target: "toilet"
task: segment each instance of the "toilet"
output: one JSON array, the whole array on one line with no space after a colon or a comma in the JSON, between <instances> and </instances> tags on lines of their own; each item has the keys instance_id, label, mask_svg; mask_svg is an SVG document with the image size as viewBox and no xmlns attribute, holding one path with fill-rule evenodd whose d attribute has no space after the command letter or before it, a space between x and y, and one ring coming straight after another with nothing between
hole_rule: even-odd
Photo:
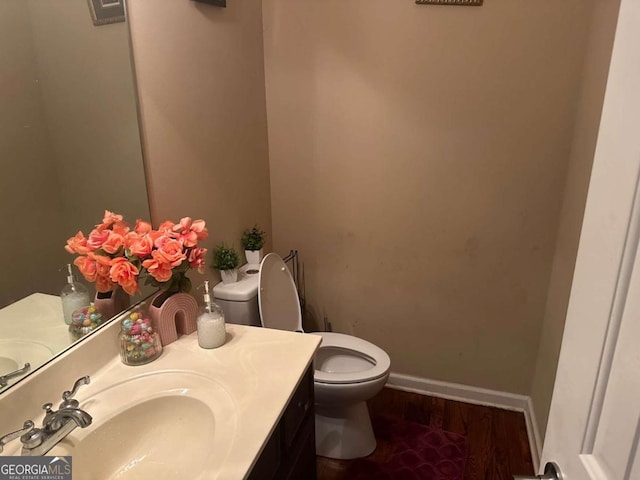
<instances>
[{"instance_id":1,"label":"toilet","mask_svg":"<svg viewBox=\"0 0 640 480\"><path fill-rule=\"evenodd\" d=\"M376 443L366 403L382 389L389 375L390 360L386 352L373 344L357 337L333 332L311 332L322 337L322 342L314 358L315 421L316 431L316 454L337 459L351 459L367 456L375 450ZM267 254L260 265L246 265L240 269L239 281L233 284L218 283L213 290L215 301L223 308L226 322L302 332L300 303L294 281L282 258L275 253Z\"/></svg>"}]
</instances>

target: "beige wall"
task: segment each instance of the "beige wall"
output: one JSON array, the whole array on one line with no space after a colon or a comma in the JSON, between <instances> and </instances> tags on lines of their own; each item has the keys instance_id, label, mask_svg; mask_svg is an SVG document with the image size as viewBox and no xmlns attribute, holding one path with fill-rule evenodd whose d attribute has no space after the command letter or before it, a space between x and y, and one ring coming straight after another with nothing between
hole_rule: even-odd
<instances>
[{"instance_id":1,"label":"beige wall","mask_svg":"<svg viewBox=\"0 0 640 480\"><path fill-rule=\"evenodd\" d=\"M42 102L52 147L50 155L55 159L59 180L64 219L68 219L61 242L81 229L86 232L101 220L105 208L120 213L131 219L149 217L131 61L128 28L126 23L93 26L87 1L75 0L30 0L29 4Z\"/></svg>"},{"instance_id":2,"label":"beige wall","mask_svg":"<svg viewBox=\"0 0 640 480\"><path fill-rule=\"evenodd\" d=\"M592 3L488 1L482 9L436 8L407 4L392 8L378 0L349 2L266 0L264 25L275 249L281 253L298 247L305 265L307 295L316 318L327 314L335 330L352 333L378 343L392 355L393 371L529 394L533 371L536 409L541 418L546 410L561 332L599 112L612 7L597 6L593 18L598 18L586 43ZM148 175L154 222L186 215L206 218L213 233L208 248L221 240L237 244L242 228L257 221L268 231L271 223L260 8L255 2L235 1L226 10L189 2L129 2L141 99ZM570 153L571 163L563 202L566 170ZM583 71L585 49L590 51Z\"/></svg>"},{"instance_id":3,"label":"beige wall","mask_svg":"<svg viewBox=\"0 0 640 480\"><path fill-rule=\"evenodd\" d=\"M28 6L23 0L1 0L0 6L0 160L2 167L0 178L0 207L4 226L0 230L0 243L2 250L0 257L0 307L19 299L36 291L59 291L65 277L57 271L67 256L62 248L64 237L56 171L50 153L50 141L45 123L38 81L37 66Z\"/></svg>"},{"instance_id":4,"label":"beige wall","mask_svg":"<svg viewBox=\"0 0 640 480\"><path fill-rule=\"evenodd\" d=\"M279 253L298 247L305 267L307 298L316 317L328 316L334 330L353 334L377 343L390 354L394 372L528 394L535 365L569 154L591 3L583 0L535 1L494 0L479 8L417 6L411 2L312 0L264 0L264 24L274 246Z\"/></svg>"},{"instance_id":5,"label":"beige wall","mask_svg":"<svg viewBox=\"0 0 640 480\"><path fill-rule=\"evenodd\" d=\"M141 109L148 186L153 219L156 223L168 219L177 220L184 215L207 220L211 235L205 246L209 248L222 241L240 248L240 235L244 229L258 223L271 234L271 220L262 38L262 15L260 3L253 0L231 0L226 9L191 1L159 0L129 0L129 9ZM201 283L202 277L191 274L193 284ZM218 273L208 272L207 278L220 280Z\"/></svg>"},{"instance_id":6,"label":"beige wall","mask_svg":"<svg viewBox=\"0 0 640 480\"><path fill-rule=\"evenodd\" d=\"M531 395L540 431L543 435L546 427L565 320L589 181L599 125L604 94L619 5L619 1L595 2L588 41L586 45L587 54L583 70L580 96L569 166L550 282L536 366L531 388Z\"/></svg>"},{"instance_id":7,"label":"beige wall","mask_svg":"<svg viewBox=\"0 0 640 480\"><path fill-rule=\"evenodd\" d=\"M149 217L130 57L128 29L125 23L96 27L92 24L87 3L74 0L3 0L0 4L0 156L4 164L0 189L0 210L10 228L0 229L0 242L6 254L1 256L0 305L5 305L34 292L58 294L64 285L66 273L59 270L73 258L63 250L65 240L79 229L88 230L99 221L105 208L124 213L128 218Z\"/></svg>"}]
</instances>

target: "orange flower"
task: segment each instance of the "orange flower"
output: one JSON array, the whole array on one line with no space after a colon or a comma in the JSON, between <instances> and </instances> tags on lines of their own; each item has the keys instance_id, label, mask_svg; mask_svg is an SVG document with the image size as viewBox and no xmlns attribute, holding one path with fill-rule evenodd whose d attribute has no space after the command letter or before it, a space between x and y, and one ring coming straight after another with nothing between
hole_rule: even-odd
<instances>
[{"instance_id":1,"label":"orange flower","mask_svg":"<svg viewBox=\"0 0 640 480\"><path fill-rule=\"evenodd\" d=\"M132 295L136 293L138 289L137 277L139 273L139 269L122 256L117 258L113 259L109 272L109 276L111 281L121 286L128 294Z\"/></svg>"},{"instance_id":2,"label":"orange flower","mask_svg":"<svg viewBox=\"0 0 640 480\"><path fill-rule=\"evenodd\" d=\"M108 239L102 244L102 249L106 252L113 255L114 254L123 247L124 243L124 237L120 234L113 231L109 231Z\"/></svg>"},{"instance_id":3,"label":"orange flower","mask_svg":"<svg viewBox=\"0 0 640 480\"><path fill-rule=\"evenodd\" d=\"M90 233L87 241L87 245L91 251L95 251L101 248L104 243L108 239L111 232L108 230L100 230L97 228Z\"/></svg>"},{"instance_id":4,"label":"orange flower","mask_svg":"<svg viewBox=\"0 0 640 480\"><path fill-rule=\"evenodd\" d=\"M208 229L206 228L206 224L204 220L200 219L194 221L191 226L191 231L196 232L198 240L206 240L208 237Z\"/></svg>"},{"instance_id":5,"label":"orange flower","mask_svg":"<svg viewBox=\"0 0 640 480\"><path fill-rule=\"evenodd\" d=\"M90 250L87 244L87 240L82 232L83 231L79 231L75 236L68 239L67 244L64 248L70 253L76 253L82 255L87 254Z\"/></svg>"},{"instance_id":6,"label":"orange flower","mask_svg":"<svg viewBox=\"0 0 640 480\"><path fill-rule=\"evenodd\" d=\"M136 224L134 228L134 231L139 234L144 234L149 233L152 229L152 227L150 223L137 219Z\"/></svg>"},{"instance_id":7,"label":"orange flower","mask_svg":"<svg viewBox=\"0 0 640 480\"><path fill-rule=\"evenodd\" d=\"M140 235L135 232L129 232L125 237L125 246L128 250L127 255L134 255L141 259L146 257L150 255L153 247L153 243L149 235Z\"/></svg>"},{"instance_id":8,"label":"orange flower","mask_svg":"<svg viewBox=\"0 0 640 480\"><path fill-rule=\"evenodd\" d=\"M109 226L116 223L124 221L123 220L123 216L107 210L105 210L103 220L103 224Z\"/></svg>"},{"instance_id":9,"label":"orange flower","mask_svg":"<svg viewBox=\"0 0 640 480\"><path fill-rule=\"evenodd\" d=\"M196 268L199 273L203 274L205 265L205 255L207 250L203 248L193 248L189 254L188 260L191 268Z\"/></svg>"},{"instance_id":10,"label":"orange flower","mask_svg":"<svg viewBox=\"0 0 640 480\"><path fill-rule=\"evenodd\" d=\"M171 279L172 275L172 270L171 265L158 258L159 256L159 251L155 249L152 253L152 258L146 260L142 262L142 267L145 268L154 279L161 283L166 282Z\"/></svg>"},{"instance_id":11,"label":"orange flower","mask_svg":"<svg viewBox=\"0 0 640 480\"><path fill-rule=\"evenodd\" d=\"M98 255L90 253L88 256L95 261L96 271L98 276L109 277L109 272L111 265L111 258L107 256L103 255Z\"/></svg>"},{"instance_id":12,"label":"orange flower","mask_svg":"<svg viewBox=\"0 0 640 480\"><path fill-rule=\"evenodd\" d=\"M96 262L92 259L85 256L80 256L75 259L73 263L77 266L81 273L87 281L92 282L96 281L97 274L96 267Z\"/></svg>"},{"instance_id":13,"label":"orange flower","mask_svg":"<svg viewBox=\"0 0 640 480\"><path fill-rule=\"evenodd\" d=\"M180 223L175 225L173 229L174 232L179 234L178 239L181 240L185 247L189 248L197 245L198 240L205 240L208 236L208 231L206 228L204 220L198 220L194 221L189 217L185 217L180 220Z\"/></svg>"},{"instance_id":14,"label":"orange flower","mask_svg":"<svg viewBox=\"0 0 640 480\"><path fill-rule=\"evenodd\" d=\"M159 261L169 264L173 267L179 266L186 258L186 256L183 251L183 246L180 241L173 239L168 239L167 241L163 242L160 248L154 252Z\"/></svg>"},{"instance_id":15,"label":"orange flower","mask_svg":"<svg viewBox=\"0 0 640 480\"><path fill-rule=\"evenodd\" d=\"M112 231L122 236L126 235L130 230L129 225L125 222L121 222L114 224L112 227Z\"/></svg>"},{"instance_id":16,"label":"orange flower","mask_svg":"<svg viewBox=\"0 0 640 480\"><path fill-rule=\"evenodd\" d=\"M171 238L177 238L179 235L179 233L174 231L175 223L174 223L170 221L165 221L160 225L158 229L158 233L162 235L165 235Z\"/></svg>"},{"instance_id":17,"label":"orange flower","mask_svg":"<svg viewBox=\"0 0 640 480\"><path fill-rule=\"evenodd\" d=\"M100 231L107 230L112 230L119 234L124 235L129 231L129 225L123 221L123 216L112 212L105 209L104 217L102 223L98 225L96 225L96 229Z\"/></svg>"}]
</instances>

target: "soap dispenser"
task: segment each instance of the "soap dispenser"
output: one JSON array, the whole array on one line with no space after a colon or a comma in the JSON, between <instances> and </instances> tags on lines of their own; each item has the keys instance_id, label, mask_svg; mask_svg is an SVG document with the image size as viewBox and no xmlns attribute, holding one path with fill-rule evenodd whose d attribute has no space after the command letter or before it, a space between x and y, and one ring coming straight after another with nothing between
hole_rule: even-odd
<instances>
[{"instance_id":1,"label":"soap dispenser","mask_svg":"<svg viewBox=\"0 0 640 480\"><path fill-rule=\"evenodd\" d=\"M224 344L226 340L226 332L224 316L222 309L216 303L212 302L209 291L209 281L204 281L204 303L199 312L197 320L197 325L198 343L201 348L209 349L216 348Z\"/></svg>"},{"instance_id":2,"label":"soap dispenser","mask_svg":"<svg viewBox=\"0 0 640 480\"><path fill-rule=\"evenodd\" d=\"M60 296L62 303L64 321L68 325L72 324L73 313L89 306L91 302L88 290L84 285L76 281L73 273L71 264L67 264L67 269L68 273L67 278L67 283L61 292Z\"/></svg>"}]
</instances>

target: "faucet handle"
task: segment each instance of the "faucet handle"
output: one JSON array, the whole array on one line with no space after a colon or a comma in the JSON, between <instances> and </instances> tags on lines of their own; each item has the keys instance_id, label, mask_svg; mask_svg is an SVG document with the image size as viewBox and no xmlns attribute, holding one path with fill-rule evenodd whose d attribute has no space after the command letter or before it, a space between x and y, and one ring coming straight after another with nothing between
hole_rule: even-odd
<instances>
[{"instance_id":1,"label":"faucet handle","mask_svg":"<svg viewBox=\"0 0 640 480\"><path fill-rule=\"evenodd\" d=\"M45 410L45 415L42 422L42 429L49 433L58 430L61 426L61 421L55 416L56 412L52 409L53 403L45 403L42 407L43 410ZM21 439L26 446L29 442L28 441L29 434L25 434ZM40 429L34 429L35 431ZM61 408L63 408L61 403Z\"/></svg>"},{"instance_id":2,"label":"faucet handle","mask_svg":"<svg viewBox=\"0 0 640 480\"><path fill-rule=\"evenodd\" d=\"M85 376L80 378L75 382L71 391L65 391L62 395L63 400L58 408L76 408L79 406L79 402L73 398L76 394L79 389L82 385L86 385L90 383L90 376Z\"/></svg>"},{"instance_id":3,"label":"faucet handle","mask_svg":"<svg viewBox=\"0 0 640 480\"><path fill-rule=\"evenodd\" d=\"M28 433L34 428L34 424L32 420L28 420L24 422L22 429L16 431L0 437L0 453L3 451L4 445L10 441L22 436L23 435Z\"/></svg>"},{"instance_id":4,"label":"faucet handle","mask_svg":"<svg viewBox=\"0 0 640 480\"><path fill-rule=\"evenodd\" d=\"M0 387L4 387L8 385L8 380L25 374L29 371L31 367L30 363L25 363L23 367L7 374L0 376Z\"/></svg>"}]
</instances>

